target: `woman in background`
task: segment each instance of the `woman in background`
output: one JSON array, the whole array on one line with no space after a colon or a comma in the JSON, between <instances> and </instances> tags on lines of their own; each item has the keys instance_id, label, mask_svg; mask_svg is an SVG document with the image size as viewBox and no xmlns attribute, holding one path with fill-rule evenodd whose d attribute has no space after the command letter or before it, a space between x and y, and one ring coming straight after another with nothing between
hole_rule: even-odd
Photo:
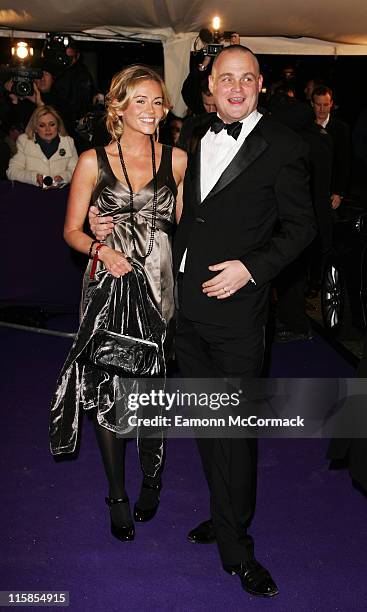
<instances>
[{"instance_id":1,"label":"woman in background","mask_svg":"<svg viewBox=\"0 0 367 612\"><path fill-rule=\"evenodd\" d=\"M59 114L53 107L45 105L36 108L29 121L24 134L20 135L17 141L17 152L10 160L7 175L8 179L22 182L41 187L59 187L69 183L78 160L77 152L72 138L67 135L63 122ZM44 182L45 177L49 178Z\"/></svg>"}]
</instances>

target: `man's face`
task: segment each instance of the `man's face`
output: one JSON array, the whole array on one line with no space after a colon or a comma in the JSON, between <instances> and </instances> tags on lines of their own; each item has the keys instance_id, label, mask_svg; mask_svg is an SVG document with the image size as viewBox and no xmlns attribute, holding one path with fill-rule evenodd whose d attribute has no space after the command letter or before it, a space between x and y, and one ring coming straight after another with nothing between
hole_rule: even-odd
<instances>
[{"instance_id":1,"label":"man's face","mask_svg":"<svg viewBox=\"0 0 367 612\"><path fill-rule=\"evenodd\" d=\"M315 86L314 80L310 79L306 84L304 91L307 100L312 100L312 93Z\"/></svg>"},{"instance_id":2,"label":"man's face","mask_svg":"<svg viewBox=\"0 0 367 612\"><path fill-rule=\"evenodd\" d=\"M209 113L212 112L216 112L216 104L215 106L213 95L209 93L207 94L203 92L202 91L201 97L202 95L202 100L204 108L205 108L205 112Z\"/></svg>"},{"instance_id":3,"label":"man's face","mask_svg":"<svg viewBox=\"0 0 367 612\"><path fill-rule=\"evenodd\" d=\"M256 58L250 53L235 50L233 51L223 52L218 58L213 67L212 73L209 77L209 88L213 95L218 114L225 123L229 123L243 119L248 116L251 112L257 108L259 93L261 91L263 79L259 72L259 68Z\"/></svg>"},{"instance_id":4,"label":"man's face","mask_svg":"<svg viewBox=\"0 0 367 612\"><path fill-rule=\"evenodd\" d=\"M44 70L41 79L35 79L35 82L38 88L41 93L47 93L51 90L53 83L53 76L48 72Z\"/></svg>"},{"instance_id":5,"label":"man's face","mask_svg":"<svg viewBox=\"0 0 367 612\"><path fill-rule=\"evenodd\" d=\"M316 118L316 122L320 123L324 122L327 118L331 110L333 103L331 96L328 93L324 95L315 95L313 98L312 104Z\"/></svg>"}]
</instances>

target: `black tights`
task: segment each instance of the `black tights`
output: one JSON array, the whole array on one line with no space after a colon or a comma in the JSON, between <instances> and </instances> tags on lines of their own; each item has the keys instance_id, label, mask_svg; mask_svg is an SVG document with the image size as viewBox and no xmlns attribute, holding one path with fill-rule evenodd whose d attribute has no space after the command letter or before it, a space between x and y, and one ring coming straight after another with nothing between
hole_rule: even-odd
<instances>
[{"instance_id":1,"label":"black tights","mask_svg":"<svg viewBox=\"0 0 367 612\"><path fill-rule=\"evenodd\" d=\"M97 439L101 454L106 474L109 484L109 496L112 498L122 498L126 497L125 482L125 467L126 439L121 437L117 437L115 433L98 424L95 411L94 418L94 422Z\"/></svg>"},{"instance_id":2,"label":"black tights","mask_svg":"<svg viewBox=\"0 0 367 612\"><path fill-rule=\"evenodd\" d=\"M125 459L127 438L119 437L113 432L100 425L97 420L97 412L95 411L93 418L97 439L109 485L109 497L114 498L125 498L127 495L125 487ZM159 442L153 439L145 438L140 441L140 453L142 460L145 465L144 476L144 483L153 485L160 484L161 478L161 473L160 462L157 456L157 445L159 448ZM142 489L137 504L142 508L146 508L154 505L157 496L157 492ZM151 477L149 474L155 474Z\"/></svg>"}]
</instances>

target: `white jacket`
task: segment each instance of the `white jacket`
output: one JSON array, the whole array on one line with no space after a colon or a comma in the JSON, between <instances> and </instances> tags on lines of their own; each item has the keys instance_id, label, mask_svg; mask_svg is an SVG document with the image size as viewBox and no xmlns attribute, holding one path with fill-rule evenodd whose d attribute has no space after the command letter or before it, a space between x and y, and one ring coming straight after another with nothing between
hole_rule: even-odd
<instances>
[{"instance_id":1,"label":"white jacket","mask_svg":"<svg viewBox=\"0 0 367 612\"><path fill-rule=\"evenodd\" d=\"M27 134L21 134L17 140L17 153L10 160L7 172L7 176L9 180L14 180L34 185L38 185L36 178L37 174L54 177L58 175L63 177L64 181L69 183L78 159L77 152L72 138L68 136L60 136L60 141L58 149L49 160L45 156L39 144L28 138Z\"/></svg>"}]
</instances>

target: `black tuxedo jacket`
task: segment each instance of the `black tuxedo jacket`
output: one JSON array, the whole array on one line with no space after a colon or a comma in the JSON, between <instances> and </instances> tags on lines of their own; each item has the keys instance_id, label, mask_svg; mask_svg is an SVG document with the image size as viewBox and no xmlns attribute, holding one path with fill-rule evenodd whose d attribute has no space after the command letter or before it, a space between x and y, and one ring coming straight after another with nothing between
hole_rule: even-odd
<instances>
[{"instance_id":1,"label":"black tuxedo jacket","mask_svg":"<svg viewBox=\"0 0 367 612\"><path fill-rule=\"evenodd\" d=\"M217 115L208 113L207 123L201 126L201 133L193 142L184 184L184 203L182 217L176 233L174 244L174 270L177 275L183 254L187 247L187 254L180 307L185 316L194 321L230 326L247 321L250 327L264 324L267 314L268 293L270 281L309 244L315 234L314 219L309 191L307 166L302 139L290 130L267 117L262 117L204 201L200 202L200 139ZM223 300L208 297L202 293L202 283L215 275L207 269L209 265L239 258L251 273L257 285L250 282L232 296Z\"/></svg>"}]
</instances>

